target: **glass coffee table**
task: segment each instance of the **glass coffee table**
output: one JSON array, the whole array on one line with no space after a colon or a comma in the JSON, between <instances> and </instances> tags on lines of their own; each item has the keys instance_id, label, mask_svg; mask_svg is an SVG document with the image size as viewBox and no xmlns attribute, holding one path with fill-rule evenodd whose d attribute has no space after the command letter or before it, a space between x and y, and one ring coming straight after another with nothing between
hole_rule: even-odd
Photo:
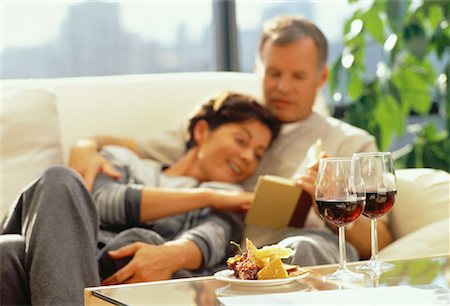
<instances>
[{"instance_id":1,"label":"glass coffee table","mask_svg":"<svg viewBox=\"0 0 450 306\"><path fill-rule=\"evenodd\" d=\"M202 306L223 305L221 301L223 297L303 292L311 292L344 289L384 288L389 287L437 288L441 294L439 299L445 305L450 303L448 294L450 286L450 255L442 255L444 256L388 261L396 266L393 270L377 275L365 273L362 281L349 283L327 282L323 280L322 276L330 273L337 269L337 265L330 265L307 267L310 271L308 275L289 283L267 286L243 286L216 279L211 276L124 285L85 288L85 305L195 305ZM348 263L348 267L352 270L362 262Z\"/></svg>"}]
</instances>

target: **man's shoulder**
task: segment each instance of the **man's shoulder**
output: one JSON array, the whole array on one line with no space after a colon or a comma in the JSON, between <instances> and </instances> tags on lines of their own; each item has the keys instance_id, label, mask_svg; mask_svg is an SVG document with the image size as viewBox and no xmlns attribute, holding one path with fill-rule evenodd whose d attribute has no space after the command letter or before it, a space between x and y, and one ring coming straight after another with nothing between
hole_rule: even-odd
<instances>
[{"instance_id":1,"label":"man's shoulder","mask_svg":"<svg viewBox=\"0 0 450 306\"><path fill-rule=\"evenodd\" d=\"M314 113L310 120L308 120L308 127L306 130L317 138L322 138L324 148L328 150L330 154L338 156L343 156L346 154L350 154L363 151L377 151L377 146L375 137L366 131L336 118L329 116L324 116Z\"/></svg>"},{"instance_id":2,"label":"man's shoulder","mask_svg":"<svg viewBox=\"0 0 450 306\"><path fill-rule=\"evenodd\" d=\"M336 132L337 133L343 133L347 135L357 135L369 137L373 136L365 130L358 127L352 125L346 122L336 118L330 116L326 117L319 115L317 116L320 117L316 120L319 120L323 122L323 126L328 128Z\"/></svg>"},{"instance_id":3,"label":"man's shoulder","mask_svg":"<svg viewBox=\"0 0 450 306\"><path fill-rule=\"evenodd\" d=\"M158 131L151 131L145 134L135 137L135 141L140 155L143 157L159 161L165 164L171 164L178 160L184 153L185 149L185 145L183 132L183 128L181 126L170 130Z\"/></svg>"}]
</instances>

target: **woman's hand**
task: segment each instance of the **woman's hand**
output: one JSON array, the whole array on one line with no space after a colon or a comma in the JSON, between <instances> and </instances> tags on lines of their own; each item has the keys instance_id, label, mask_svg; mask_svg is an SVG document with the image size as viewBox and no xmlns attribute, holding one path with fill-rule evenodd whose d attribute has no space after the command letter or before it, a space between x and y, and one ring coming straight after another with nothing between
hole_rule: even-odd
<instances>
[{"instance_id":1,"label":"woman's hand","mask_svg":"<svg viewBox=\"0 0 450 306\"><path fill-rule=\"evenodd\" d=\"M251 192L237 191L213 190L212 189L211 200L211 207L221 211L247 211L250 207L254 197L254 193Z\"/></svg>"},{"instance_id":2,"label":"woman's hand","mask_svg":"<svg viewBox=\"0 0 450 306\"><path fill-rule=\"evenodd\" d=\"M185 241L173 241L160 245L153 245L141 242L136 242L113 251L109 251L109 255L114 259L118 259L128 257L132 257L131 261L126 265L108 278L102 281L102 285L107 285L127 283L132 283L149 281L166 280L171 278L173 273L180 269L189 269L193 270L198 268L202 261L202 256L200 251L193 241L183 240Z\"/></svg>"},{"instance_id":3,"label":"woman's hand","mask_svg":"<svg viewBox=\"0 0 450 306\"><path fill-rule=\"evenodd\" d=\"M122 175L103 157L98 152L96 142L89 140L81 140L71 148L69 160L69 166L81 175L88 190L91 191L96 177L99 173L103 173L117 179Z\"/></svg>"}]
</instances>

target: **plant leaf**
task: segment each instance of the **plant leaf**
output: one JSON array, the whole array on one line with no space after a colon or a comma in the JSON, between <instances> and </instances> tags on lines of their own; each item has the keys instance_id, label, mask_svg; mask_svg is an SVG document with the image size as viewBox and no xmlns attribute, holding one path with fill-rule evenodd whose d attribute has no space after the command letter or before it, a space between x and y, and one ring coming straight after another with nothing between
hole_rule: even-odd
<instances>
[{"instance_id":1,"label":"plant leaf","mask_svg":"<svg viewBox=\"0 0 450 306\"><path fill-rule=\"evenodd\" d=\"M393 97L389 95L379 95L377 103L374 112L374 116L376 120L379 125L381 133L380 145L380 149L385 150L389 148L389 145L394 134L394 133L399 134L403 133L405 124L404 117L397 103Z\"/></svg>"},{"instance_id":2,"label":"plant leaf","mask_svg":"<svg viewBox=\"0 0 450 306\"><path fill-rule=\"evenodd\" d=\"M373 7L367 11L362 17L363 23L364 21L364 26L370 34L375 40L377 42L381 44L383 44L384 40L385 40L384 33L384 25L380 17L378 10L375 9L375 6L371 6Z\"/></svg>"},{"instance_id":3,"label":"plant leaf","mask_svg":"<svg viewBox=\"0 0 450 306\"><path fill-rule=\"evenodd\" d=\"M392 28L393 32L397 33L402 31L402 27L404 23L405 15L407 11L410 1L388 0L386 3L386 12L389 25Z\"/></svg>"},{"instance_id":4,"label":"plant leaf","mask_svg":"<svg viewBox=\"0 0 450 306\"><path fill-rule=\"evenodd\" d=\"M404 28L403 35L405 46L413 55L419 59L423 59L427 52L428 43L423 26L416 22L414 22L409 24Z\"/></svg>"},{"instance_id":5,"label":"plant leaf","mask_svg":"<svg viewBox=\"0 0 450 306\"><path fill-rule=\"evenodd\" d=\"M444 16L442 12L442 8L440 6L436 5L432 5L431 7L430 5L428 16L429 21L433 30L435 30L444 19Z\"/></svg>"},{"instance_id":6,"label":"plant leaf","mask_svg":"<svg viewBox=\"0 0 450 306\"><path fill-rule=\"evenodd\" d=\"M413 110L421 114L424 114L428 112L431 106L431 97L428 86L423 77L418 74L420 67L416 66L409 67L404 66L402 70L399 70L394 73L392 77L392 81L397 88L402 104L405 100L410 105Z\"/></svg>"},{"instance_id":7,"label":"plant leaf","mask_svg":"<svg viewBox=\"0 0 450 306\"><path fill-rule=\"evenodd\" d=\"M362 95L364 88L364 83L362 78L356 69L349 70L350 74L349 75L348 94L352 100L356 100L358 97Z\"/></svg>"},{"instance_id":8,"label":"plant leaf","mask_svg":"<svg viewBox=\"0 0 450 306\"><path fill-rule=\"evenodd\" d=\"M435 45L437 54L440 60L441 59L442 59L445 53L446 48L450 45L450 26L449 28L448 24L446 28L442 28L442 26L438 26L435 31L431 40L432 45Z\"/></svg>"},{"instance_id":9,"label":"plant leaf","mask_svg":"<svg viewBox=\"0 0 450 306\"><path fill-rule=\"evenodd\" d=\"M332 65L330 70L328 84L329 84L330 92L333 93L335 92L341 81L340 78L340 70L343 68L341 64L342 56L343 55L339 55L336 59L334 63Z\"/></svg>"}]
</instances>

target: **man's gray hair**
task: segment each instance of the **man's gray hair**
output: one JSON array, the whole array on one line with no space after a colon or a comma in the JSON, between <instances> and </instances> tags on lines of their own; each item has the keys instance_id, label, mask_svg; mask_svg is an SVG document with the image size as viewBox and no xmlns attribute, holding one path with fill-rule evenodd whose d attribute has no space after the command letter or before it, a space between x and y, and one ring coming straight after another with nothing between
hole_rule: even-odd
<instances>
[{"instance_id":1,"label":"man's gray hair","mask_svg":"<svg viewBox=\"0 0 450 306\"><path fill-rule=\"evenodd\" d=\"M326 37L320 29L313 23L304 17L302 16L297 16L284 15L280 16L277 16L267 20L263 26L263 32L260 39L259 46L259 58L261 58L261 53L265 43L269 40L273 42L274 45L286 45L305 38L310 37L314 42L318 51L318 68L321 69L326 64L328 53L328 45Z\"/></svg>"}]
</instances>

